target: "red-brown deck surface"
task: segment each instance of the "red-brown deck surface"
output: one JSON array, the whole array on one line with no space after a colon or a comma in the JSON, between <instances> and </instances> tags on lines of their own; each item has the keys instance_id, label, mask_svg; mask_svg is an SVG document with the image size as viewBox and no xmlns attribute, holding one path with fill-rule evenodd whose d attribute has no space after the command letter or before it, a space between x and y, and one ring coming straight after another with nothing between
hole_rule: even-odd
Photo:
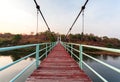
<instances>
[{"instance_id":1,"label":"red-brown deck surface","mask_svg":"<svg viewBox=\"0 0 120 82\"><path fill-rule=\"evenodd\" d=\"M63 46L62 46L59 42L49 54L47 58L44 59L40 65L40 67L31 74L32 75L28 77L26 81L27 82L92 82L90 78L80 69L78 65L70 56L65 50Z\"/></svg>"}]
</instances>

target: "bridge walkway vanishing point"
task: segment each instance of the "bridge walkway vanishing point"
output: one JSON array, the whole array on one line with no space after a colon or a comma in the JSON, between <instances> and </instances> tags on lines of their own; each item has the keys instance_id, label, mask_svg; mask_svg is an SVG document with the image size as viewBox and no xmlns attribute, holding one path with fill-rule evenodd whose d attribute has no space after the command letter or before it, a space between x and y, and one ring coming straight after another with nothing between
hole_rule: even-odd
<instances>
[{"instance_id":1,"label":"bridge walkway vanishing point","mask_svg":"<svg viewBox=\"0 0 120 82\"><path fill-rule=\"evenodd\" d=\"M43 60L38 68L39 69L37 69L27 78L26 82L92 82L90 78L85 74L83 70L80 69L78 64L76 63L74 59L70 57L70 56L66 51L63 46L59 43L58 43L49 54L48 57Z\"/></svg>"}]
</instances>

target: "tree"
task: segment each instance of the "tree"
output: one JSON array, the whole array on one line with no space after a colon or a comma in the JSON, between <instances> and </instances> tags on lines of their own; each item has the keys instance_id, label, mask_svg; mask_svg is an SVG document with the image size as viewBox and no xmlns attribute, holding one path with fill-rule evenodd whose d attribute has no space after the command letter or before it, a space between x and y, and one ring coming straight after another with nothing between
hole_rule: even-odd
<instances>
[{"instance_id":1,"label":"tree","mask_svg":"<svg viewBox=\"0 0 120 82\"><path fill-rule=\"evenodd\" d=\"M15 44L19 43L20 39L21 41L22 36L19 34L15 35L14 35L12 39L12 43Z\"/></svg>"}]
</instances>

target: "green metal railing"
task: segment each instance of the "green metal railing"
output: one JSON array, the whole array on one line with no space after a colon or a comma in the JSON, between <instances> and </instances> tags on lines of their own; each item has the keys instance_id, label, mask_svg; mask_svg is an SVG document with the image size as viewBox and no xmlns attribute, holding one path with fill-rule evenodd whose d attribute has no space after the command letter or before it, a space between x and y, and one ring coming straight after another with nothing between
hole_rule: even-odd
<instances>
[{"instance_id":1,"label":"green metal railing","mask_svg":"<svg viewBox=\"0 0 120 82\"><path fill-rule=\"evenodd\" d=\"M26 45L18 46L8 47L0 48L0 52L10 51L13 50L25 48L32 47L36 47L36 51L30 54L15 61L1 68L0 67L0 71L4 70L17 63L25 59L34 55L35 55L36 60L34 61L22 70L22 71L9 81L9 82L13 82L18 78L26 71L34 64L36 63L36 67L37 69L40 63L41 58L44 56L48 57L47 56L48 52L52 50L51 49L58 43L54 42L50 42L52 43L46 43L34 44ZM44 53L39 56L40 52L43 52L41 51L46 51ZM41 48L42 45L43 48Z\"/></svg>"},{"instance_id":2,"label":"green metal railing","mask_svg":"<svg viewBox=\"0 0 120 82\"><path fill-rule=\"evenodd\" d=\"M110 65L106 63L91 56L83 52L83 49L84 47L89 48L101 50L107 51L120 53L120 50L116 49L108 48L93 46L86 45L71 43L61 42L61 43L65 48L67 51L71 53L71 57L73 57L73 56L79 60L78 63L81 69L83 69L83 64L87 67L95 74L104 82L109 82L97 72L91 67L86 63L83 61L83 55L86 56L91 59L101 64L102 64L107 67L113 70L113 71L117 71L115 72L120 73L120 69L117 68ZM72 51L77 51L75 52L79 53L79 58L74 52ZM78 49L73 47L73 46L77 46L78 48Z\"/></svg>"}]
</instances>

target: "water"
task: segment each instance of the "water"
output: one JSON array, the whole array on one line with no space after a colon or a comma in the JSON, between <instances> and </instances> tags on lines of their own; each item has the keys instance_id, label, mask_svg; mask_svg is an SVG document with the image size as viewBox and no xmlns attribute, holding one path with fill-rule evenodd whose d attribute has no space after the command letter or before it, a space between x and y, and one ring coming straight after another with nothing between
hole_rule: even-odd
<instances>
[{"instance_id":1,"label":"water","mask_svg":"<svg viewBox=\"0 0 120 82\"><path fill-rule=\"evenodd\" d=\"M114 71L109 68L108 68L105 66L96 62L97 61L92 60L88 58L84 57L84 61L88 64L94 69L107 80L109 81L107 82L120 82L120 73L118 73ZM102 61L111 65L120 69L120 56L113 56L103 55L99 55L95 56L97 55L91 55L98 59ZM102 79L100 79L87 68L84 66L84 70L89 76L93 81L94 82L104 82L100 80Z\"/></svg>"},{"instance_id":2,"label":"water","mask_svg":"<svg viewBox=\"0 0 120 82\"><path fill-rule=\"evenodd\" d=\"M33 58L27 58L27 59L20 62L2 71L0 71L0 82L8 82L15 76L24 68L28 65L34 60L36 59ZM14 56L8 56L10 55L6 56L2 56L1 54L0 59L0 67L2 67L13 62L13 59L16 59L12 57ZM33 65L30 69L25 72L22 76L15 81L16 82L25 82L26 78L32 73L35 68L35 65Z\"/></svg>"},{"instance_id":3,"label":"water","mask_svg":"<svg viewBox=\"0 0 120 82\"><path fill-rule=\"evenodd\" d=\"M104 66L86 57L84 57L84 61L97 71L99 73L106 79L110 82L120 82L120 74L115 72L108 68L107 68ZM6 69L7 70L1 71L0 72L0 82L9 82L10 79L20 72L23 68L29 64L34 60L36 59L32 58L29 58L25 60L24 60L19 63L14 65L14 66L11 67ZM114 66L120 69L120 56L115 56L99 55L91 55L98 59L102 60L102 61ZM12 62L14 62L12 61L18 58L14 58L15 56L14 57L10 55L5 56L1 55L0 56L0 67L4 66ZM35 65L33 65L29 70L24 73L21 77L16 80L16 82L24 82L28 76L32 73L35 68ZM103 82L100 79L84 66L84 70L89 76L93 81L94 82Z\"/></svg>"}]
</instances>

